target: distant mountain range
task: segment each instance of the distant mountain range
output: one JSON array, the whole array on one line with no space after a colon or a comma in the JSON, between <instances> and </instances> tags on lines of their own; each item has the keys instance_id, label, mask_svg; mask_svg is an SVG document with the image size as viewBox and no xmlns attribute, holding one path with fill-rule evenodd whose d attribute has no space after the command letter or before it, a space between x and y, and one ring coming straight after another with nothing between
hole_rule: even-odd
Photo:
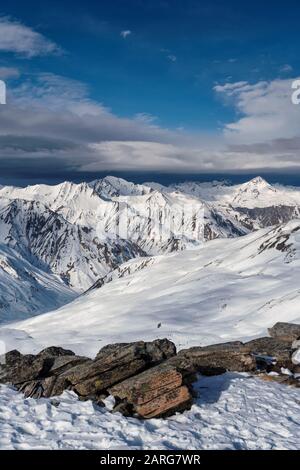
<instances>
[{"instance_id":1,"label":"distant mountain range","mask_svg":"<svg viewBox=\"0 0 300 470\"><path fill-rule=\"evenodd\" d=\"M149 265L156 256L180 251L200 249L204 242L216 239L236 238L267 227L277 226L299 218L300 204L300 188L271 185L259 177L240 185L230 185L224 182L201 183L191 182L166 186L155 183L135 184L122 179L109 176L89 183L76 184L68 182L53 186L38 185L22 188L5 186L0 188L0 321L4 322L28 317L54 309L69 302L95 285L102 285L128 271L127 262L132 269L139 269L140 264Z\"/></svg>"}]
</instances>

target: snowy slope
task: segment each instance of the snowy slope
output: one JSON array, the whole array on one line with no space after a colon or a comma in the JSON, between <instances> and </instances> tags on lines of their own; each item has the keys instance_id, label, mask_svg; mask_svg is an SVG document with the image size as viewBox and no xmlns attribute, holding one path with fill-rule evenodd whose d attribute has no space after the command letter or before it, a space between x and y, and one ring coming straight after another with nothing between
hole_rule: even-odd
<instances>
[{"instance_id":1,"label":"snowy slope","mask_svg":"<svg viewBox=\"0 0 300 470\"><path fill-rule=\"evenodd\" d=\"M300 440L299 391L282 385L268 383L256 378L251 378L241 374L229 373L218 377L200 378L195 387L199 396L191 410L168 419L155 419L144 421L124 417L118 413L112 414L105 408L95 408L91 401L79 401L77 396L71 392L65 392L54 405L53 400L44 399L38 400L26 399L19 393L5 386L0 386L0 449L16 449L20 450L35 449L86 449L125 450L129 449L196 450L228 449L237 450L257 450L300 449Z\"/></svg>"},{"instance_id":2,"label":"snowy slope","mask_svg":"<svg viewBox=\"0 0 300 470\"><path fill-rule=\"evenodd\" d=\"M238 339L248 339L266 334L266 329L278 321L300 322L300 291L298 281L300 273L300 221L292 221L285 225L259 231L240 238L228 240L215 240L207 243L201 248L168 255L159 256L141 266L133 260L122 267L123 275L112 275L113 279L58 310L22 322L10 324L9 329L0 327L0 338L4 339L10 347L18 346L23 352L36 351L53 344L67 347L81 354L95 355L101 346L109 343L168 337L180 348L193 345L201 345ZM21 334L22 343L15 339Z\"/></svg>"},{"instance_id":3,"label":"snowy slope","mask_svg":"<svg viewBox=\"0 0 300 470\"><path fill-rule=\"evenodd\" d=\"M19 319L22 319L57 308L73 300L78 294L65 285L60 278L33 265L14 250L4 245L0 245L0 313L1 323Z\"/></svg>"}]
</instances>

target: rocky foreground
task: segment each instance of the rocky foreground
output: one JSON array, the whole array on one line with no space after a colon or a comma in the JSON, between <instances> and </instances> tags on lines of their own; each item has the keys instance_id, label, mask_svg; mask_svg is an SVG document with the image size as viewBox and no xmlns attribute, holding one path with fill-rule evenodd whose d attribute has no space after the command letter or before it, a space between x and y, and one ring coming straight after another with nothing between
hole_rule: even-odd
<instances>
[{"instance_id":1,"label":"rocky foreground","mask_svg":"<svg viewBox=\"0 0 300 470\"><path fill-rule=\"evenodd\" d=\"M57 347L50 347L35 355L23 355L16 350L8 352L1 358L0 373L0 383L12 385L27 397L37 398L58 396L66 390L72 390L83 400L91 400L100 406L104 406L103 400L109 395L114 397L114 412L118 411L127 416L136 416L145 419L168 416L176 412L188 409L193 402L193 385L197 374L213 376L222 374L227 371L246 372L258 375L267 380L272 380L300 387L300 325L284 323L278 323L269 330L270 337L259 338L247 343L234 342L203 347L196 347L180 351L177 355L175 345L167 339L159 339L152 342L140 342L109 345L100 350L95 359L75 355L72 351Z\"/></svg>"}]
</instances>

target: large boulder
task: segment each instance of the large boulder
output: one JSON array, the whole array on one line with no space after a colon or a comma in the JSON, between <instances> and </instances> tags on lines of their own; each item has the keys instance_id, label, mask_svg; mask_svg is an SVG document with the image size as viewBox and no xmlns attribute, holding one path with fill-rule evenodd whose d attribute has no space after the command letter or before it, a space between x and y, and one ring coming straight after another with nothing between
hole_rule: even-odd
<instances>
[{"instance_id":1,"label":"large boulder","mask_svg":"<svg viewBox=\"0 0 300 470\"><path fill-rule=\"evenodd\" d=\"M270 337L262 337L264 338L259 338L246 343L245 342L245 347L250 349L248 350L255 355L256 361L259 369L265 369L269 371L273 370L276 371L280 371L281 368L286 368L291 369L292 365L291 359L292 355L292 348L289 343Z\"/></svg>"},{"instance_id":2,"label":"large boulder","mask_svg":"<svg viewBox=\"0 0 300 470\"><path fill-rule=\"evenodd\" d=\"M71 351L56 347L52 347L43 350L38 355L23 355L15 350L7 353L2 359L2 365L0 371L0 380L2 383L11 384L28 396L37 398L42 397L48 397L53 395L53 390L59 375L68 369L91 360L88 358L77 356Z\"/></svg>"},{"instance_id":3,"label":"large boulder","mask_svg":"<svg viewBox=\"0 0 300 470\"><path fill-rule=\"evenodd\" d=\"M125 343L109 345L100 350L94 361L81 365L75 367L60 375L60 383L65 382L71 384L73 389L79 396L86 397L96 397L100 395L113 385L149 368L175 355L176 351L175 345L167 339L163 339L150 342L145 342Z\"/></svg>"},{"instance_id":4,"label":"large boulder","mask_svg":"<svg viewBox=\"0 0 300 470\"><path fill-rule=\"evenodd\" d=\"M280 341L284 341L290 343L291 345L294 340L300 339L300 325L298 324L279 322L280 323L276 323L273 327L268 329L270 336Z\"/></svg>"},{"instance_id":5,"label":"large boulder","mask_svg":"<svg viewBox=\"0 0 300 470\"><path fill-rule=\"evenodd\" d=\"M116 399L116 404L115 411L120 411L126 414L136 414L140 417L145 419L163 417L190 408L192 401L192 397L187 386L184 384L182 375L175 366L170 365L167 360L166 363L159 365L139 374L120 383L109 389L109 393Z\"/></svg>"},{"instance_id":6,"label":"large boulder","mask_svg":"<svg viewBox=\"0 0 300 470\"><path fill-rule=\"evenodd\" d=\"M177 357L171 360L172 364L176 365L183 374L191 374L196 372L205 375L215 375L223 373L227 371L246 372L255 370L256 366L256 362L248 347L246 347L242 342L230 342L203 347L193 347L189 349L182 350L178 353Z\"/></svg>"},{"instance_id":7,"label":"large boulder","mask_svg":"<svg viewBox=\"0 0 300 470\"><path fill-rule=\"evenodd\" d=\"M106 393L107 388L155 365L175 355L176 351L175 345L166 339L149 342L126 343L109 345L101 349L94 360L88 358L77 356L71 351L55 347L48 348L35 355L23 355L16 351L11 351L5 355L0 371L0 381L11 384L21 391L28 397L40 398L60 395L65 389L73 389L82 399L90 398L98 400L99 395Z\"/></svg>"}]
</instances>

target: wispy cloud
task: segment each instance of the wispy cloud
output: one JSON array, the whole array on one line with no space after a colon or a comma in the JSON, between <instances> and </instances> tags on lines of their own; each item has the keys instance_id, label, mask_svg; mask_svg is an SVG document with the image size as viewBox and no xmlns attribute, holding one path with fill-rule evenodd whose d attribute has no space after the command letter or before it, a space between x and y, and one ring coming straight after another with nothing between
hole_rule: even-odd
<instances>
[{"instance_id":1,"label":"wispy cloud","mask_svg":"<svg viewBox=\"0 0 300 470\"><path fill-rule=\"evenodd\" d=\"M177 60L177 56L170 51L172 50L165 48L161 48L160 51L161 53L165 54L166 58L170 61L172 62L176 62Z\"/></svg>"},{"instance_id":2,"label":"wispy cloud","mask_svg":"<svg viewBox=\"0 0 300 470\"><path fill-rule=\"evenodd\" d=\"M120 32L120 36L125 39L130 35L132 34L132 31L130 30L123 30Z\"/></svg>"},{"instance_id":3,"label":"wispy cloud","mask_svg":"<svg viewBox=\"0 0 300 470\"><path fill-rule=\"evenodd\" d=\"M0 67L0 79L6 80L7 79L14 78L18 78L20 75L20 73L18 69L14 67Z\"/></svg>"},{"instance_id":4,"label":"wispy cloud","mask_svg":"<svg viewBox=\"0 0 300 470\"><path fill-rule=\"evenodd\" d=\"M244 143L261 142L279 138L293 137L300 134L299 128L300 114L300 106L293 105L291 99L292 91L291 86L293 80L285 79L278 79L271 81L262 81L252 84L244 81L215 86L215 91L229 101L235 108L238 113L239 117L236 121L226 124L224 131L226 136L232 141L236 141Z\"/></svg>"},{"instance_id":5,"label":"wispy cloud","mask_svg":"<svg viewBox=\"0 0 300 470\"><path fill-rule=\"evenodd\" d=\"M287 64L283 65L280 69L280 72L283 73L288 73L293 71L293 67L291 65Z\"/></svg>"},{"instance_id":6,"label":"wispy cloud","mask_svg":"<svg viewBox=\"0 0 300 470\"><path fill-rule=\"evenodd\" d=\"M23 178L35 175L40 178L49 176L68 178L68 174L86 174L104 171L147 171L198 172L255 171L261 169L286 169L299 166L300 140L299 122L300 118L300 107L290 104L290 80L278 80L253 84L244 81L215 86L215 93L227 99L237 113L236 120L225 125L222 131L213 135L177 130L171 131L160 126L155 117L146 113L140 113L131 118L120 118L100 102L91 99L86 84L56 75L43 73L26 79L22 84L10 89L11 94L9 104L0 108L0 172L3 176L20 174Z\"/></svg>"},{"instance_id":7,"label":"wispy cloud","mask_svg":"<svg viewBox=\"0 0 300 470\"><path fill-rule=\"evenodd\" d=\"M8 52L12 52L29 58L37 56L56 54L62 52L58 45L53 42L31 28L9 17L0 17L0 51Z\"/></svg>"}]
</instances>

